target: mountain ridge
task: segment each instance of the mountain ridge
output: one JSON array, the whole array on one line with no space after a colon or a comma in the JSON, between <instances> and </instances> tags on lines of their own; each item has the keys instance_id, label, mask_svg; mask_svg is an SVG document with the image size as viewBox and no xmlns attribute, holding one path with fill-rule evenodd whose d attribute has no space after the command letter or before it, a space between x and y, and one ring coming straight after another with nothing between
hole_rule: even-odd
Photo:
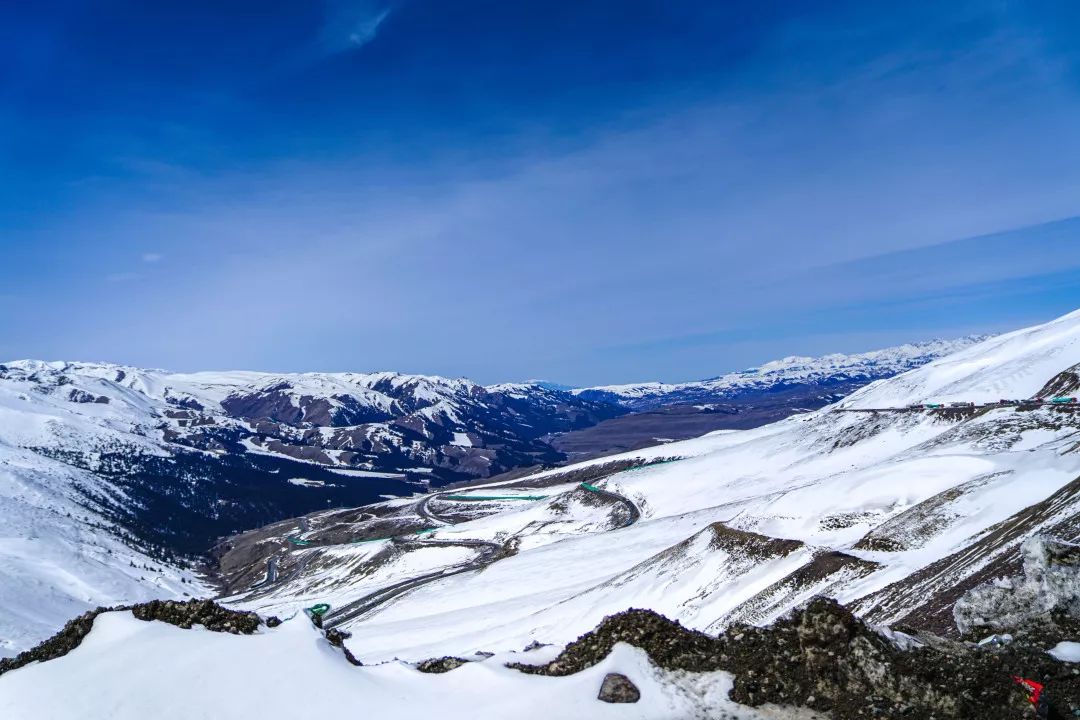
<instances>
[{"instance_id":1,"label":"mountain ridge","mask_svg":"<svg viewBox=\"0 0 1080 720\"><path fill-rule=\"evenodd\" d=\"M872 351L850 354L836 353L820 356L789 356L753 367L727 373L703 380L678 383L648 382L576 388L570 391L579 396L613 402L633 410L649 410L664 405L721 402L740 392L766 392L794 385L825 387L853 382L868 382L898 374L979 343L991 337L987 335L969 335L952 340L937 339L916 343L908 343Z\"/></svg>"},{"instance_id":2,"label":"mountain ridge","mask_svg":"<svg viewBox=\"0 0 1080 720\"><path fill-rule=\"evenodd\" d=\"M905 632L870 630L904 662L926 631L958 637L955 608L964 597L968 615L979 618L987 580L1017 573L1022 549L1044 534L1066 543L1080 541L1080 403L1030 403L1043 388L1072 388L1080 365L1080 313L973 345L893 377L867 384L838 403L749 430L719 432L565 466L526 471L446 489L345 507L321 508L230 537L219 547L219 601L228 607L294 620L256 635L259 651L285 663L314 637L301 609L328 609L320 621L333 650L319 667L341 681L321 684L321 697L346 698L356 684L385 682L391 672L419 678L410 666L453 668L463 682L507 672L508 662L550 668L564 646L628 608L650 608L703 637L777 622L818 595L849 608L820 614L823 619L855 616L878 623L904 622ZM61 660L31 665L0 677L0 687L30 687L65 661L89 678L163 642L184 643L186 664L226 654L235 668L257 663L236 640L193 630L167 641L161 628L134 628L122 613L104 613L89 636L90 645ZM630 675L651 704L647 718L681 707L690 716L760 717L734 706L724 679L702 674L675 677L659 674L633 649L615 647L597 668ZM107 386L53 375L43 390L0 385L0 411L34 400L45 407L68 403L123 437L125 425L111 414L120 404L145 402L146 395L109 390L105 404L93 397ZM311 422L330 422L348 403L325 406L302 400L309 389L263 384L258 391L291 399L244 406L245 423L282 423L281 412L301 412ZM41 434L43 424L25 422L0 434L0 482L10 478L15 459L34 463L32 452L3 444L12 437ZM167 408L189 422L210 411L210 395L174 390ZM63 467L71 480L92 482L105 494L110 483L63 458L45 457L36 478ZM519 708L518 691L538 686L501 674L508 682L486 696ZM585 704L602 678L585 670L567 681ZM176 566L164 560L158 572L138 571L162 582L157 591L165 595L188 591L165 583ZM34 604L36 592L14 582L20 607ZM530 395L529 385L500 387L498 396ZM416 694L442 687L422 678L414 680ZM19 492L0 493L6 512ZM1013 397L1018 403L962 402ZM0 575L9 560L0 544ZM957 401L949 408L925 400ZM98 558L108 554L86 541Z\"/></svg>"},{"instance_id":3,"label":"mountain ridge","mask_svg":"<svg viewBox=\"0 0 1080 720\"><path fill-rule=\"evenodd\" d=\"M233 592L226 601L261 612L285 612L299 604L319 601L346 607L364 599L362 619L344 618L341 629L354 634L345 644L365 663L485 650L505 653L533 642L563 644L611 613L644 606L711 634L740 622L766 625L818 594L830 596L879 622L896 622L947 633L941 625L957 598L995 569L1014 571L1018 545L1043 531L1070 541L1080 540L1080 507L1073 488L1080 473L1080 412L1075 405L993 404L950 408L918 407L885 401L918 386L934 396L961 385L980 397L1001 392L1023 399L1080 364L1079 314L982 342L861 390L840 403L751 430L723 432L519 476L498 483L429 496L420 503L396 499L368 509L314 514L299 524L287 521L253 535L291 575L288 581ZM403 568L423 568L425 584L382 605L365 599L409 575ZM313 547L297 550L281 537L301 529ZM423 524L431 530L418 540L384 540ZM470 573L473 554L503 548L504 555L483 555L483 573ZM374 540L346 551L341 543L350 537ZM639 512L628 519L622 508L629 501Z\"/></svg>"},{"instance_id":4,"label":"mountain ridge","mask_svg":"<svg viewBox=\"0 0 1080 720\"><path fill-rule=\"evenodd\" d=\"M10 638L0 652L15 651L78 609L205 590L191 564L224 536L329 507L351 507L430 490L452 482L480 479L525 466L554 465L565 458L550 441L628 414L628 408L535 383L503 383L484 387L467 379L397 373L267 373L247 371L176 373L108 363L22 360L0 363L0 478L4 514L20 536L37 538L20 550L0 551L0 573L9 589L5 606L33 604L29 588L47 586L56 598L38 620L0 627L0 636ZM63 571L65 580L34 565L34 558L46 558Z\"/></svg>"}]
</instances>

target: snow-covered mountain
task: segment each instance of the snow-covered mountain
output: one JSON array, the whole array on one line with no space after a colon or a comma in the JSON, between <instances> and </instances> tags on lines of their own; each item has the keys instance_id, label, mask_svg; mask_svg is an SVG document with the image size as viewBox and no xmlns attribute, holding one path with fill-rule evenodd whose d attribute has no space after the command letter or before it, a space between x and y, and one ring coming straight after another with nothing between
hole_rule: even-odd
<instances>
[{"instance_id":1,"label":"snow-covered mountain","mask_svg":"<svg viewBox=\"0 0 1080 720\"><path fill-rule=\"evenodd\" d=\"M893 376L984 341L987 337L974 335L952 340L938 340L897 346L859 354L834 354L818 357L791 356L755 367L701 381L673 384L654 382L581 388L571 391L580 397L611 402L635 411L648 410L669 405L722 403L737 400L745 402L750 399L796 390L808 395L831 394L838 398L869 382Z\"/></svg>"},{"instance_id":2,"label":"snow-covered mountain","mask_svg":"<svg viewBox=\"0 0 1080 720\"><path fill-rule=\"evenodd\" d=\"M222 536L325 507L355 506L456 481L489 476L522 466L557 463L564 457L550 441L628 412L624 406L541 382L481 386L467 380L393 373L321 373L287 374L240 372L173 373L110 364L24 360L0 364L0 476L4 484L3 536L9 538L0 551L0 608L0 654L10 653L43 636L65 618L94 605L206 592L187 567Z\"/></svg>"},{"instance_id":3,"label":"snow-covered mountain","mask_svg":"<svg viewBox=\"0 0 1080 720\"><path fill-rule=\"evenodd\" d=\"M999 397L1034 398L1050 387L1066 393L1080 389L1080 311L1045 325L986 340L897 377L873 383L835 406L749 431L727 432L574 465L461 492L387 502L358 512L327 512L270 527L235 542L240 555L262 548L247 576L233 564L232 603L277 614L322 601L340 609L338 625L353 634L345 643L364 662L517 651L533 642L565 644L609 614L631 607L653 608L692 627L714 633L736 622L767 623L818 593L835 597L872 619L950 631L951 605L966 588L1019 567L1018 544L1038 531L1080 541L1080 412L1072 405L996 405ZM909 409L914 402L964 401L996 403L964 408ZM282 580L261 584L266 557L274 557ZM388 540L423 528L436 528L409 541ZM298 547L283 539L291 534L310 544Z\"/></svg>"},{"instance_id":4,"label":"snow-covered mountain","mask_svg":"<svg viewBox=\"0 0 1080 720\"><path fill-rule=\"evenodd\" d=\"M324 510L236 536L222 550L220 579L228 605L291 617L298 609L328 602L324 625L352 635L332 637L365 665L351 668L328 644L316 651L302 616L252 639L140 626L137 620L109 614L71 656L0 675L0 711L17 716L47 688L57 718L107 710L115 717L134 717L147 708L131 658L167 646L168 672L229 676L240 662L276 677L274 667L308 663L320 679L319 703L367 702L402 713L440 711L448 717L466 717L479 687L488 706L514 716L548 696L561 717L627 716L649 718L709 716L765 717L731 708L723 674L691 678L658 670L635 649L620 644L596 669L565 679L515 675L504 662L543 663L604 617L631 607L650 608L710 634L740 622L767 623L818 594L835 597L868 619L955 634L951 607L969 588L1019 569L1021 542L1039 533L1080 541L1080 411L1075 404L1034 403L1029 399L1080 392L1080 318L1080 311L1041 326L991 338L890 379L875 381L838 404L752 430L725 432L578 464L344 510ZM74 393L105 396L99 385L81 380L51 384L41 398L5 396L4 405L37 401L53 415L6 429L3 448L46 436L59 442L71 418L54 425ZM222 692L184 699L188 715L256 704L270 717L286 716L298 707L283 676L281 683ZM88 403L102 436L139 434L109 413L125 402L166 395L165 390L137 390L114 376L106 380L135 394L109 390L110 403ZM171 384L169 407L209 415L233 396L193 382ZM629 710L592 701L604 672L624 672L643 690L643 701ZM447 655L465 660L450 684L401 664ZM93 678L129 667L123 688L103 692ZM282 422L260 404L256 422ZM509 386L485 390L509 396L525 389ZM140 441L159 449L161 440L148 431ZM78 682L59 682L55 662ZM332 418L339 405L317 411ZM257 403L240 400L250 414Z\"/></svg>"},{"instance_id":5,"label":"snow-covered mountain","mask_svg":"<svg viewBox=\"0 0 1080 720\"><path fill-rule=\"evenodd\" d=\"M407 495L430 486L561 459L539 436L588 425L622 412L617 408L534 386L482 387L468 381L390 373L284 375L243 372L178 374L105 364L19 361L0 365L0 657L23 648L53 631L62 620L95 605L207 592L184 567L208 551L215 538L322 507L370 503L385 494Z\"/></svg>"},{"instance_id":6,"label":"snow-covered mountain","mask_svg":"<svg viewBox=\"0 0 1080 720\"><path fill-rule=\"evenodd\" d=\"M388 495L406 495L453 481L487 476L522 466L556 462L562 457L544 440L625 413L622 407L534 382L483 387L466 380L392 373L277 374L248 372L175 373L96 363L17 361L0 365L0 474L5 484L3 526L11 540L0 555L0 571L7 580L0 592L2 653L17 651L78 610L97 605L206 591L186 567L219 537L318 508L362 505ZM31 602L44 588L51 601Z\"/></svg>"},{"instance_id":7,"label":"snow-covered mountain","mask_svg":"<svg viewBox=\"0 0 1080 720\"><path fill-rule=\"evenodd\" d=\"M21 361L0 365L0 447L16 448L103 477L136 497L135 505L172 518L179 528L160 528L160 518L142 518L145 533L172 529L193 536L191 544L163 536L156 543L174 550L205 550L206 531L220 534L268 520L283 512L375 498L381 493L407 493L424 487L499 473L518 466L558 461L561 456L539 438L545 434L588 426L623 412L612 406L531 385L507 385L485 388L465 380L388 373L274 374L244 372L177 374L104 364ZM94 499L118 514L131 514L131 508L105 494Z\"/></svg>"}]
</instances>

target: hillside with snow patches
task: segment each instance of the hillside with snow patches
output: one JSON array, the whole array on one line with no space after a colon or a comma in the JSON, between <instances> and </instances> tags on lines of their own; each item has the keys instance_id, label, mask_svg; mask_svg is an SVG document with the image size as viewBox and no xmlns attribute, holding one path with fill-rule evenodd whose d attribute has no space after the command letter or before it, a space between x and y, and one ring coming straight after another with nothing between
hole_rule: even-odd
<instances>
[{"instance_id":1,"label":"hillside with snow patches","mask_svg":"<svg viewBox=\"0 0 1080 720\"><path fill-rule=\"evenodd\" d=\"M218 537L319 508L369 503L385 495L408 495L434 485L559 458L538 436L591 423L618 413L617 409L548 390L523 386L489 390L468 381L390 373L285 375L241 372L178 374L105 364L21 361L0 364L0 657L17 653L55 631L65 620L94 606L209 592L192 570Z\"/></svg>"},{"instance_id":2,"label":"hillside with snow patches","mask_svg":"<svg viewBox=\"0 0 1080 720\"><path fill-rule=\"evenodd\" d=\"M1018 568L1020 543L1037 532L1080 541L1080 412L1070 405L995 402L1080 392L1080 318L1080 311L1041 326L990 338L890 379L874 382L835 405L752 430L727 432L495 481L378 502L349 510L323 510L238 535L223 546L218 578L227 605L295 619L246 639L135 622L123 614L103 616L85 644L67 657L0 676L0 715L18 717L47 687L52 717L141 717L148 700L94 682L152 646L170 686L155 684L155 702L182 702L185 717L258 706L265 717L288 717L298 712L291 675L230 696L224 683L212 679L204 696L190 697L175 678L229 677L240 663L258 677L277 678L285 664L334 681L318 683L327 708L353 699L377 708L469 716L477 689L483 686L489 707L515 713L544 696L559 717L679 717L733 712L722 673L704 685L654 669L637 650L621 646L599 667L565 679L525 676L503 667L506 661L542 662L611 613L644 606L713 634L737 622L767 623L819 593L836 598L874 622L895 622L950 633L952 604L965 589ZM69 464L62 451L89 423L102 458L112 443L159 453L168 408L210 415L232 404L266 416L296 411L267 386L258 401L238 400L205 377L158 383L149 378L117 378L114 368L74 373L53 366L5 366L0 478L5 478L4 509L38 508L53 524L26 523L58 535L66 512L77 513L98 493L105 508L122 507L123 498L91 470ZM57 562L70 589L94 563L112 568L118 588L136 574L101 561L102 554L131 551L110 543L115 513L103 512L84 521L94 536L51 539L57 555L85 543L83 566ZM598 679L610 669L633 676L649 700L631 707L598 706L594 700ZM331 605L325 625L351 633L344 644L365 666L351 667L295 612L318 603ZM171 566L134 555L130 563L156 565L162 595L201 590ZM419 675L409 663L451 654L470 661L449 677ZM17 557L37 555L8 536L0 560L10 577L19 573ZM65 507L56 491L55 472L85 485ZM34 390L27 374L68 374L47 393ZM302 411L329 415L359 411L337 399ZM2 601L34 613L34 589ZM33 569L37 587L55 586L54 578ZM976 402L972 407L914 408L948 402ZM6 633L28 622L24 617L4 624ZM449 428L448 439L463 442L460 428ZM27 452L27 442L56 453ZM101 602L90 592L80 602Z\"/></svg>"},{"instance_id":3,"label":"hillside with snow patches","mask_svg":"<svg viewBox=\"0 0 1080 720\"><path fill-rule=\"evenodd\" d=\"M223 557L228 605L295 618L251 638L216 637L109 616L87 644L65 658L0 676L0 711L18 711L44 686L60 693L52 704L58 718L76 716L63 708L121 708L120 718L146 711L145 699L87 692L95 677L118 670L142 647L162 648L169 678L227 674L240 663L260 676L278 677L282 664L334 681L320 683L319 702L367 702L370 707L465 718L473 709L468 698L483 687L486 707L523 715L538 702L561 717L621 717L768 716L730 705L725 675L689 680L653 668L638 650L622 645L598 667L563 680L522 675L505 667L507 661L540 663L609 614L631 607L649 607L698 629L716 633L736 622L767 623L818 594L833 596L871 620L951 632L951 605L965 589L1016 569L1020 542L1038 532L1080 540L1080 414L1073 405L997 402L1080 390L1080 311L1042 326L995 337L892 379L875 382L836 405L753 430L723 433L482 485L387 501L354 510L327 510L239 535ZM265 717L285 717L298 709L287 678L226 699L214 681L205 699L186 697L186 711L258 706ZM619 708L595 703L596 686L605 671L627 673L643 690L643 703ZM352 634L343 642L363 666L351 667L295 612L318 603L330 604L324 625ZM451 654L469 662L448 677L420 675L410 663ZM932 408L913 405L976 401L976 406ZM156 684L156 697L176 698L178 691Z\"/></svg>"},{"instance_id":4,"label":"hillside with snow patches","mask_svg":"<svg viewBox=\"0 0 1080 720\"><path fill-rule=\"evenodd\" d=\"M982 404L993 400L1077 391L1080 362L1080 312L1042 326L990 339L892 379L875 382L837 405L754 430L723 433L480 486L382 502L355 510L323 511L234 537L223 559L230 604L286 617L316 602L332 605L327 624L352 633L345 644L366 666L353 669L331 651L309 651L313 630L301 619L251 638L216 637L106 615L84 645L63 659L0 676L0 710L17 713L43 685L59 693L49 704L59 718L108 707L129 718L148 710L146 698L84 692L100 674L120 669L147 644L164 649L170 679L192 672L225 676L239 664L266 677L299 663L320 678L332 674L319 696L336 707L350 698L376 706L464 717L470 713L470 690L483 685L494 707L518 712L531 697L558 698L561 717L597 717L613 710L587 702L604 670L633 675L648 699L620 717L672 717L687 713L735 712L725 697L723 676L714 681L718 691L702 693L650 666L636 650L620 649L600 666L566 681L522 676L502 666L509 659L541 661L606 615L633 606L652 608L710 633L739 621L765 623L816 594L832 595L872 619L939 628L958 590L1016 563L1018 543L1038 531L1079 538L1080 416L1069 406ZM261 708L261 717L284 717L297 710L284 677L251 693L229 694L214 688L183 706ZM60 438L71 419L56 409L5 433L6 466L16 461L13 446L30 438ZM400 664L446 654L472 659L450 685ZM117 399L111 395L95 425L124 437L138 431L111 415ZM170 394L205 405L226 398L190 385ZM915 403L978 402L974 408L910 409ZM167 391L143 387L128 402ZM156 689L155 698L175 694L174 683Z\"/></svg>"},{"instance_id":5,"label":"hillside with snow patches","mask_svg":"<svg viewBox=\"0 0 1080 720\"><path fill-rule=\"evenodd\" d=\"M172 373L110 364L24 360L0 364L0 609L0 656L14 654L46 636L67 618L91 607L162 597L206 594L207 588L194 572L198 559L222 536L321 508L362 505L386 496L408 495L451 482L489 476L522 466L557 463L562 457L545 439L625 414L625 408L536 383L481 386L467 380L393 373L320 373L286 374L243 372Z\"/></svg>"},{"instance_id":6,"label":"hillside with snow patches","mask_svg":"<svg viewBox=\"0 0 1080 720\"><path fill-rule=\"evenodd\" d=\"M517 652L534 642L565 644L612 612L645 606L712 633L738 621L766 623L818 593L833 596L877 620L940 628L956 591L994 572L1005 574L1022 539L1040 530L1080 540L1080 416L1073 407L1028 406L907 410L916 401L934 402L962 388L974 397L1031 397L1056 378L1074 376L1080 361L1080 312L1040 327L995 338L898 377L873 384L836 406L753 430L721 433L436 497L421 505L414 499L393 500L360 513L327 512L308 517L303 526L287 522L254 535L242 550L261 549L250 584L264 580L260 564L267 555L277 556L282 580L235 592L229 600L245 608L284 614L320 601L338 608L364 608L364 600L412 576L457 570L497 546L497 560L413 588L340 623L352 635L346 645L365 663L489 652ZM632 501L641 517L628 526L624 507L582 486L581 481ZM1052 507L1036 514L1029 510L1053 497ZM435 529L403 541L402 536L424 528ZM982 543L978 558L964 551ZM310 544L300 547L284 539L290 536ZM1006 525L1016 532L991 533Z\"/></svg>"}]
</instances>

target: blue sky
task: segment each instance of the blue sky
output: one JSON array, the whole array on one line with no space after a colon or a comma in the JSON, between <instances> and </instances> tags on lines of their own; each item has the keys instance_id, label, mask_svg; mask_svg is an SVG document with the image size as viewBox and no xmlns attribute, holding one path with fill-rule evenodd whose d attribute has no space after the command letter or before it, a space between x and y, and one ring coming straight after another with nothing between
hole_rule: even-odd
<instances>
[{"instance_id":1,"label":"blue sky","mask_svg":"<svg viewBox=\"0 0 1080 720\"><path fill-rule=\"evenodd\" d=\"M1067 2L747 2L342 0L279 2L57 2L0 6L0 356L101 360L176 369L403 370L496 381L537 377L578 384L701 378L785 355L865 350L899 342L1020 327L1080 308L1080 166L1080 13Z\"/></svg>"}]
</instances>

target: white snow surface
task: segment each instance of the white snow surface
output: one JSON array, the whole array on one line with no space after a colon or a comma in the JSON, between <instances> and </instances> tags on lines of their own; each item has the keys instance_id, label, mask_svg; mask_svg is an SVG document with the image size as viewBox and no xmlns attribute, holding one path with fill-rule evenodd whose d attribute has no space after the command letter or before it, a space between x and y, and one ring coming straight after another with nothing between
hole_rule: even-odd
<instances>
[{"instance_id":1,"label":"white snow surface","mask_svg":"<svg viewBox=\"0 0 1080 720\"><path fill-rule=\"evenodd\" d=\"M604 616L631 607L650 607L694 627L716 632L737 619L765 623L821 592L848 603L882 588L963 547L988 528L1080 477L1080 453L1070 451L1079 438L1075 424L1056 428L1051 409L1020 413L1012 408L995 408L961 424L926 412L871 415L832 407L753 430L721 433L582 463L573 469L625 459L677 460L621 472L596 483L635 501L642 518L633 526L613 530L606 509L574 502L574 484L536 489L546 499L506 506L488 517L441 528L429 536L432 540L518 541L518 552L477 572L450 576L406 593L345 629L353 633L348 646L364 662L423 658L479 651L507 652L535 641L563 644L596 625ZM937 386L944 366L956 387L992 387L995 396L1022 396L1079 360L1073 350L1080 332L1075 315L1041 327L986 341L964 353L978 378L963 382L947 359L880 383L864 393L905 403L911 386ZM824 551L838 551L878 565L871 571L852 566L812 586L780 588L785 578ZM718 522L736 530L802 543L790 551L750 562L743 550L726 546L709 524ZM256 610L269 605L279 612L317 598L285 584L267 596L238 603ZM338 606L377 588L363 579L343 590L327 586L319 599ZM890 552L854 549L859 540L874 530L894 533L899 548ZM922 525L909 532L885 524L933 499ZM557 468L503 485L545 481L569 470ZM1040 363L1036 372L1017 372L1017 358ZM1035 349L1026 353L1012 338L1025 338Z\"/></svg>"},{"instance_id":2,"label":"white snow surface","mask_svg":"<svg viewBox=\"0 0 1080 720\"><path fill-rule=\"evenodd\" d=\"M302 618L249 638L137 622L125 613L103 616L87 642L67 657L0 676L0 717L319 717L353 706L394 717L426 714L449 718L484 716L677 718L751 712L725 706L727 677L682 679L653 669L639 651L623 646L598 666L568 678L526 677L502 667L507 660L528 657L543 661L608 615L632 607L652 608L689 626L715 633L735 621L766 623L819 593L852 603L968 546L991 527L1080 477L1078 416L1046 408L1023 412L1007 407L989 409L963 420L929 412L887 413L846 412L853 408L901 407L929 400L974 402L1029 397L1054 376L1080 362L1080 311L1044 325L992 339L860 391L840 404L753 430L719 433L556 469L500 484L532 489L544 499L503 504L491 515L438 529L373 572L357 571L384 543L296 550L335 559L261 594L231 598L231 604L286 616L316 601L341 606L417 573L462 566L477 550L435 544L448 541L513 541L518 551L476 571L447 576L405 593L347 625L348 647L366 666L354 669L313 633ZM662 462L609 475L594 484L634 501L641 520L625 528L613 519L611 508L573 483L551 485L562 473L624 459ZM642 702L632 706L607 706L594 699L604 672L626 672L642 689ZM839 551L859 561L803 587L784 581L827 551ZM445 675L423 676L400 660L496 653ZM891 551L855 549L870 532L883 533L896 544ZM238 669L258 682L237 690ZM521 652L533 641L555 645L536 653ZM418 501L403 497L388 504L405 507Z\"/></svg>"},{"instance_id":3,"label":"white snow surface","mask_svg":"<svg viewBox=\"0 0 1080 720\"><path fill-rule=\"evenodd\" d=\"M107 519L86 508L70 487L76 481L104 492L113 491L93 475L0 443L0 628L0 658L16 654L55 632L68 620L93 607L209 593L209 589L191 573L153 559L121 542Z\"/></svg>"},{"instance_id":4,"label":"white snow surface","mask_svg":"<svg viewBox=\"0 0 1080 720\"><path fill-rule=\"evenodd\" d=\"M221 718L257 718L263 720L336 717L354 712L374 718L435 717L445 720L472 720L476 718L547 717L580 720L611 718L649 720L726 716L748 720L765 717L756 711L734 705L726 699L731 679L723 673L695 676L664 672L653 667L641 650L621 644L600 664L573 676L556 678L524 674L503 666L508 661L546 660L535 653L506 653L439 675L424 674L397 661L373 667L352 667L300 616L260 635L236 636L136 620L128 612L100 615L85 642L66 657L14 671L0 678L0 717L42 720L84 720L91 717L113 720L217 720ZM609 671L627 674L643 693L640 701L631 705L610 705L596 700L602 679ZM152 656L152 672L143 671Z\"/></svg>"},{"instance_id":5,"label":"white snow surface","mask_svg":"<svg viewBox=\"0 0 1080 720\"><path fill-rule=\"evenodd\" d=\"M893 379L872 384L854 393L840 404L844 407L857 408L896 407L925 402L995 402L1001 399L1025 399L1034 397L1047 382L1057 374L1080 363L1080 309L1049 323L991 338L979 344L954 353Z\"/></svg>"},{"instance_id":6,"label":"white snow surface","mask_svg":"<svg viewBox=\"0 0 1080 720\"><path fill-rule=\"evenodd\" d=\"M1048 651L1050 655L1063 662L1080 663L1080 642L1068 641L1062 641Z\"/></svg>"}]
</instances>

